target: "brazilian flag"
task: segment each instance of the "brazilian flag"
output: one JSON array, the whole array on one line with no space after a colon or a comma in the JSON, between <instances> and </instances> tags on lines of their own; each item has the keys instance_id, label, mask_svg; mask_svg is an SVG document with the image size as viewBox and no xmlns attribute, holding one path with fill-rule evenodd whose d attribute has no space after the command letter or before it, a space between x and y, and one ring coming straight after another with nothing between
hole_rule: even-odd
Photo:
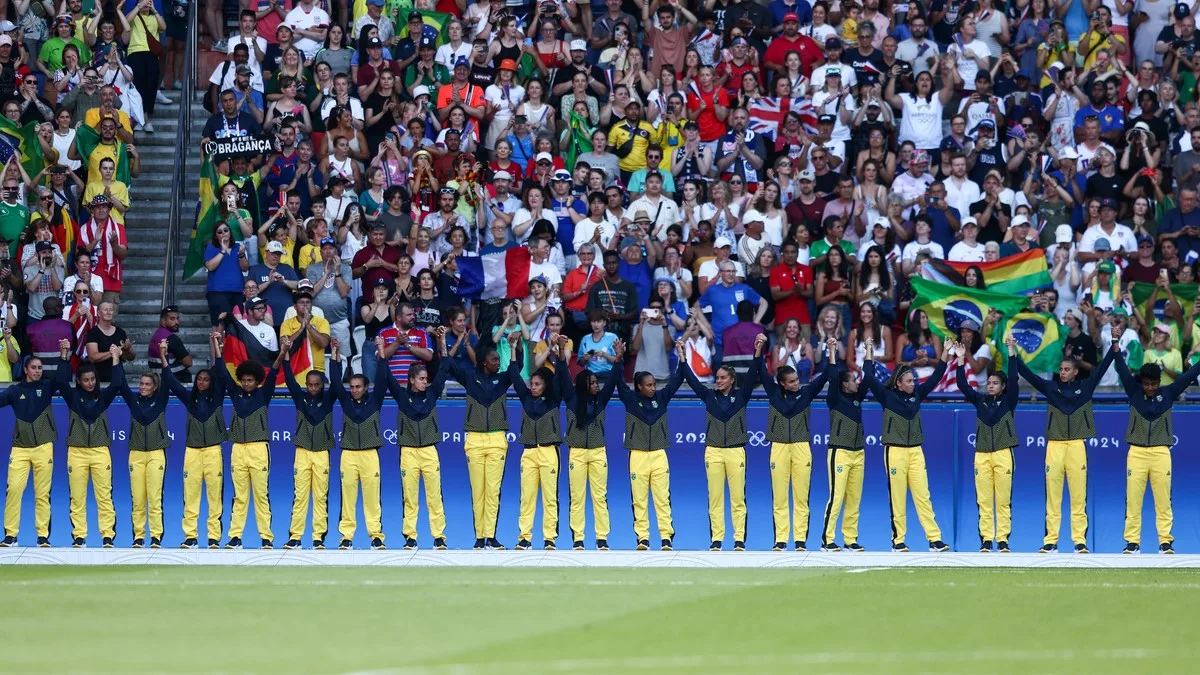
<instances>
[{"instance_id":1,"label":"brazilian flag","mask_svg":"<svg viewBox=\"0 0 1200 675\"><path fill-rule=\"evenodd\" d=\"M568 170L573 171L578 157L593 150L591 137L594 131L586 119L571 110L570 115L569 126L571 134L567 151L566 166Z\"/></svg>"},{"instance_id":2,"label":"brazilian flag","mask_svg":"<svg viewBox=\"0 0 1200 675\"><path fill-rule=\"evenodd\" d=\"M199 189L199 208L196 222L193 229L183 270L183 278L187 280L194 276L204 265L204 254L206 246L210 243L218 218L218 212L216 200L217 175L210 158L206 153L201 167Z\"/></svg>"},{"instance_id":3,"label":"brazilian flag","mask_svg":"<svg viewBox=\"0 0 1200 675\"><path fill-rule=\"evenodd\" d=\"M36 129L38 122L29 122L23 125L19 125L6 117L0 115L0 162L7 163L10 157L16 157L31 178L35 176L45 168L45 162L41 146L38 140Z\"/></svg>"},{"instance_id":4,"label":"brazilian flag","mask_svg":"<svg viewBox=\"0 0 1200 675\"><path fill-rule=\"evenodd\" d=\"M1003 347L1005 337L1010 335L1014 338L1016 353L1034 373L1052 372L1057 369L1063 357L1063 348L1067 334L1066 328L1060 324L1054 314L1023 311L1011 316L1007 316L997 323L993 337L993 342L997 347L998 355L996 361L999 368L1004 368L1004 361L1007 357L1007 349Z\"/></svg>"},{"instance_id":5,"label":"brazilian flag","mask_svg":"<svg viewBox=\"0 0 1200 675\"><path fill-rule=\"evenodd\" d=\"M101 136L97 130L85 124L80 124L76 131L76 147L80 157L84 158L84 166L88 164L87 159L101 142ZM116 168L115 179L129 185L131 181L131 172L126 144L118 139L114 139L117 145L116 154L117 164Z\"/></svg>"},{"instance_id":6,"label":"brazilian flag","mask_svg":"<svg viewBox=\"0 0 1200 675\"><path fill-rule=\"evenodd\" d=\"M1145 320L1153 324L1155 319L1164 320L1164 309L1169 295L1159 288L1152 306L1149 300L1155 289L1155 285L1143 282L1132 282L1129 289L1130 296L1135 308L1139 311ZM1196 301L1200 286L1194 283L1189 284L1170 284L1171 295L1181 304L1182 311L1186 314L1191 305Z\"/></svg>"},{"instance_id":7,"label":"brazilian flag","mask_svg":"<svg viewBox=\"0 0 1200 675\"><path fill-rule=\"evenodd\" d=\"M928 317L930 330L941 337L957 337L962 323L969 319L981 327L990 309L995 309L1005 317L1011 317L1029 306L1029 297L979 290L931 281L914 276L910 281L917 294L911 305L912 310L922 309Z\"/></svg>"},{"instance_id":8,"label":"brazilian flag","mask_svg":"<svg viewBox=\"0 0 1200 675\"><path fill-rule=\"evenodd\" d=\"M416 10L422 17L426 27L431 27L437 31L435 46L439 47L450 42L447 28L450 20L454 18L451 14L425 10ZM397 34L400 38L406 38L408 34L407 14L400 16L395 22Z\"/></svg>"}]
</instances>

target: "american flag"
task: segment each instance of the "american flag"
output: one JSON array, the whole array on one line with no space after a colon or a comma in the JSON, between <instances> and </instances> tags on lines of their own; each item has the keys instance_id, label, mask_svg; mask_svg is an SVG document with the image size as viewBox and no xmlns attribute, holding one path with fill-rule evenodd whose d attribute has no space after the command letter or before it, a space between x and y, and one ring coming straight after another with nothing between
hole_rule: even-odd
<instances>
[{"instance_id":1,"label":"american flag","mask_svg":"<svg viewBox=\"0 0 1200 675\"><path fill-rule=\"evenodd\" d=\"M749 105L750 124L749 128L756 133L771 139L775 137L776 133L782 126L785 116L790 112L796 112L800 117L801 123L809 134L817 135L817 117L816 112L809 98L796 98L790 99L774 97L762 97Z\"/></svg>"}]
</instances>

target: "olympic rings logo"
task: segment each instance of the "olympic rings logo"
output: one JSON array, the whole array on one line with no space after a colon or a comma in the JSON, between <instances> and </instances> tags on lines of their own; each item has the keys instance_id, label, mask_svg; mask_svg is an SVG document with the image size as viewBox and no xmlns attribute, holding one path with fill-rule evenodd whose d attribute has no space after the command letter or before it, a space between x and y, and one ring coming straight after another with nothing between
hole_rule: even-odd
<instances>
[{"instance_id":1,"label":"olympic rings logo","mask_svg":"<svg viewBox=\"0 0 1200 675\"><path fill-rule=\"evenodd\" d=\"M748 445L752 447L765 447L769 445L769 442L767 441L765 432L761 431L749 432Z\"/></svg>"}]
</instances>

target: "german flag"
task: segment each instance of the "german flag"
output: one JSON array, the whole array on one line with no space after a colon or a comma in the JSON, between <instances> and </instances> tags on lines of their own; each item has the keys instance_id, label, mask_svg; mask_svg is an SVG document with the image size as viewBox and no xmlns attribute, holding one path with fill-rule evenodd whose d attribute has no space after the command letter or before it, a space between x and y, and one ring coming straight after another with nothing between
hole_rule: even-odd
<instances>
[{"instance_id":1,"label":"german flag","mask_svg":"<svg viewBox=\"0 0 1200 675\"><path fill-rule=\"evenodd\" d=\"M280 345L273 326L263 323L253 327L244 319L237 319L230 316L225 321L225 333L223 357L231 376L236 378L236 370L239 365L249 360L254 361L269 369L279 355ZM284 380L282 372L277 375L277 386L283 386Z\"/></svg>"}]
</instances>

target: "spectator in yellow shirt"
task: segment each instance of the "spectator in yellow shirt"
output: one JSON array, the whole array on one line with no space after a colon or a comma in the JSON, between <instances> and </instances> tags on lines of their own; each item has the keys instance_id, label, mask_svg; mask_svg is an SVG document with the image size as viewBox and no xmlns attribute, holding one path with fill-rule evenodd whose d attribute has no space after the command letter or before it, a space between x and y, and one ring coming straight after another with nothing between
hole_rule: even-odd
<instances>
[{"instance_id":1,"label":"spectator in yellow shirt","mask_svg":"<svg viewBox=\"0 0 1200 675\"><path fill-rule=\"evenodd\" d=\"M128 188L124 182L115 179L116 164L112 157L105 157L99 161L99 176L92 175L85 188L83 203L89 203L93 197L103 194L113 203L112 216L117 223L125 225L124 216L130 205L130 198Z\"/></svg>"},{"instance_id":2,"label":"spectator in yellow shirt","mask_svg":"<svg viewBox=\"0 0 1200 675\"><path fill-rule=\"evenodd\" d=\"M314 315L312 304L312 292L306 288L297 292L294 303L296 315L285 320L280 328L280 336L290 338L292 346L292 354L287 366L293 369L293 373L298 380L303 380L311 370L325 373L325 351L330 342L330 325L324 318Z\"/></svg>"},{"instance_id":3,"label":"spectator in yellow shirt","mask_svg":"<svg viewBox=\"0 0 1200 675\"><path fill-rule=\"evenodd\" d=\"M641 104L632 100L625 108L626 115L625 119L613 125L608 135L608 142L616 155L620 158L618 163L623 184L628 184L632 174L635 170L646 168L646 152L651 144L658 144L658 131L649 123L643 120Z\"/></svg>"}]
</instances>

